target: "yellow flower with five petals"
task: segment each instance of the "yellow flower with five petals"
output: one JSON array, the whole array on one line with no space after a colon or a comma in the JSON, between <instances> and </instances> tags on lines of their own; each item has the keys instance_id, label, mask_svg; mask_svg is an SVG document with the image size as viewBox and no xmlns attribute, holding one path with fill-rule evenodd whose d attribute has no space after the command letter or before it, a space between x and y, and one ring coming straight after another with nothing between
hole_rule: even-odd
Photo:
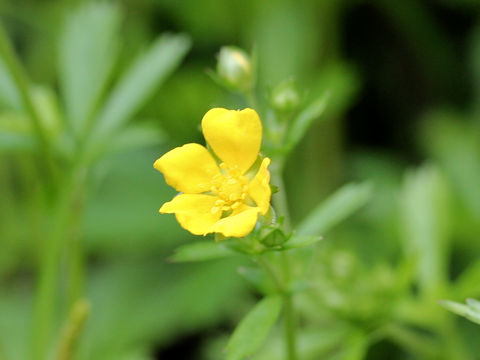
<instances>
[{"instance_id":1,"label":"yellow flower with five petals","mask_svg":"<svg viewBox=\"0 0 480 360\"><path fill-rule=\"evenodd\" d=\"M248 108L240 111L215 108L208 111L202 119L202 131L207 143L215 155L221 161L219 165L207 148L195 143L190 143L173 149L155 161L154 168L163 173L166 182L181 193L160 208L160 213L173 213L182 227L195 235L205 235L211 233L219 233L227 237L243 237L249 234L255 226L259 214L264 215L269 210L271 197L269 165L271 160L264 157L255 175L250 175L251 169L258 157L262 139L262 126L258 114L252 109Z\"/></svg>"}]
</instances>

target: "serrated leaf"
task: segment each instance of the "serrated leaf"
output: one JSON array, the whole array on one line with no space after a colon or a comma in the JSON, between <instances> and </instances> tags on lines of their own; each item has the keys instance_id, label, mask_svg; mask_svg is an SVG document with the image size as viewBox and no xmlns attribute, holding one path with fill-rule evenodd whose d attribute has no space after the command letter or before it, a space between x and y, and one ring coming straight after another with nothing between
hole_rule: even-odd
<instances>
[{"instance_id":1,"label":"serrated leaf","mask_svg":"<svg viewBox=\"0 0 480 360\"><path fill-rule=\"evenodd\" d=\"M119 7L110 2L92 2L80 7L67 17L58 45L59 51L59 63L60 83L65 103L66 114L71 126L75 132L85 130L86 124L102 94L117 57L118 51L118 35L122 14Z\"/></svg>"},{"instance_id":2,"label":"serrated leaf","mask_svg":"<svg viewBox=\"0 0 480 360\"><path fill-rule=\"evenodd\" d=\"M291 151L298 143L303 137L314 121L320 117L323 113L328 103L331 94L327 93L322 96L314 101L303 110L294 120L288 132L287 137L285 144L285 148L287 149L287 152Z\"/></svg>"},{"instance_id":3,"label":"serrated leaf","mask_svg":"<svg viewBox=\"0 0 480 360\"><path fill-rule=\"evenodd\" d=\"M168 259L173 262L192 262L209 260L221 258L235 255L235 253L222 245L222 244L221 244L212 241L208 242L197 242L181 246L175 250L175 254Z\"/></svg>"},{"instance_id":4,"label":"serrated leaf","mask_svg":"<svg viewBox=\"0 0 480 360\"><path fill-rule=\"evenodd\" d=\"M324 233L351 215L367 203L371 195L371 186L367 183L361 184L350 184L346 185L341 188L319 205L301 222L297 228L297 235L310 235Z\"/></svg>"},{"instance_id":5,"label":"serrated leaf","mask_svg":"<svg viewBox=\"0 0 480 360\"><path fill-rule=\"evenodd\" d=\"M263 298L246 316L239 324L232 335L227 346L227 360L242 360L246 357L252 355L262 344L266 338L272 326L273 326L279 315L282 304L282 297L275 295Z\"/></svg>"}]
</instances>

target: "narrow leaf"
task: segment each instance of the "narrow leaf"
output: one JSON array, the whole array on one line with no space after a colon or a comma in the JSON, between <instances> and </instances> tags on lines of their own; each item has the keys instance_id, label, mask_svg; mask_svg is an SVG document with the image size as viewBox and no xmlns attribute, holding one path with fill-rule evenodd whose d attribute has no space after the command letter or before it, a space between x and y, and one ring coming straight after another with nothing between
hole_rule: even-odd
<instances>
[{"instance_id":1,"label":"narrow leaf","mask_svg":"<svg viewBox=\"0 0 480 360\"><path fill-rule=\"evenodd\" d=\"M296 118L293 122L289 130L286 141L286 146L287 152L292 150L298 143L303 137L314 121L320 117L323 113L328 103L330 97L330 93L326 93L321 97L317 99L304 109Z\"/></svg>"},{"instance_id":2,"label":"narrow leaf","mask_svg":"<svg viewBox=\"0 0 480 360\"><path fill-rule=\"evenodd\" d=\"M183 245L176 249L175 254L170 257L170 260L174 262L189 262L202 261L221 258L234 255L236 254L221 244L212 241L210 242L196 242L191 244Z\"/></svg>"},{"instance_id":3,"label":"narrow leaf","mask_svg":"<svg viewBox=\"0 0 480 360\"><path fill-rule=\"evenodd\" d=\"M431 299L438 298L448 279L448 242L450 229L449 222L448 190L441 172L435 167L431 165L426 165L408 174L403 187L401 202L401 233L406 255L416 260L416 275L420 292L424 295L428 295Z\"/></svg>"},{"instance_id":4,"label":"narrow leaf","mask_svg":"<svg viewBox=\"0 0 480 360\"><path fill-rule=\"evenodd\" d=\"M480 304L477 300L471 299L467 299L467 305L452 301L446 300L441 300L439 304L448 310L458 315L462 316L475 323L480 324Z\"/></svg>"},{"instance_id":5,"label":"narrow leaf","mask_svg":"<svg viewBox=\"0 0 480 360\"><path fill-rule=\"evenodd\" d=\"M5 105L11 109L20 110L22 107L22 102L21 98L11 74L8 71L4 63L4 61L0 56L0 104Z\"/></svg>"},{"instance_id":6,"label":"narrow leaf","mask_svg":"<svg viewBox=\"0 0 480 360\"><path fill-rule=\"evenodd\" d=\"M320 204L302 221L297 228L297 235L312 235L326 232L339 223L351 215L366 203L369 199L371 195L371 186L367 183L361 184L349 184L344 186L338 190L326 200Z\"/></svg>"},{"instance_id":7,"label":"narrow leaf","mask_svg":"<svg viewBox=\"0 0 480 360\"><path fill-rule=\"evenodd\" d=\"M157 145L163 143L166 139L166 135L160 128L146 125L132 125L121 130L113 139L109 151L114 152L119 152L131 150L142 147Z\"/></svg>"},{"instance_id":8,"label":"narrow leaf","mask_svg":"<svg viewBox=\"0 0 480 360\"><path fill-rule=\"evenodd\" d=\"M110 73L117 57L118 49L118 35L119 27L122 17L119 8L110 2L103 2L99 3L93 2L79 8L68 17L59 40L59 63L60 83L65 103L67 117L75 131L83 130L106 85Z\"/></svg>"},{"instance_id":9,"label":"narrow leaf","mask_svg":"<svg viewBox=\"0 0 480 360\"><path fill-rule=\"evenodd\" d=\"M98 124L97 131L100 137L104 134L111 132L125 123L132 117L154 92L158 87L175 69L184 57L190 46L190 39L184 35L163 35L155 41L148 51L139 57L121 79L107 100L98 118Z\"/></svg>"},{"instance_id":10,"label":"narrow leaf","mask_svg":"<svg viewBox=\"0 0 480 360\"><path fill-rule=\"evenodd\" d=\"M273 326L279 315L282 304L282 298L278 296L274 295L265 298L258 303L246 316L237 327L231 337L227 346L227 360L243 360L245 357L250 356L260 347L266 338L271 327Z\"/></svg>"},{"instance_id":11,"label":"narrow leaf","mask_svg":"<svg viewBox=\"0 0 480 360\"><path fill-rule=\"evenodd\" d=\"M287 249L299 248L313 244L323 239L321 236L309 235L293 235L283 246L282 244L282 248Z\"/></svg>"}]
</instances>

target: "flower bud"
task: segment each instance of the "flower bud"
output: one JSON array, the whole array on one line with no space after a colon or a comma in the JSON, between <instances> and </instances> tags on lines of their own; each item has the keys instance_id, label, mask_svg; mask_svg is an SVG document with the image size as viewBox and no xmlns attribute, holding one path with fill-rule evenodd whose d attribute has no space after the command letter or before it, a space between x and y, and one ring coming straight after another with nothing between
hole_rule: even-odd
<instances>
[{"instance_id":1,"label":"flower bud","mask_svg":"<svg viewBox=\"0 0 480 360\"><path fill-rule=\"evenodd\" d=\"M264 245L268 247L275 247L283 245L289 238L284 232L281 228L274 226L276 225L272 225L262 229L260 238L260 242Z\"/></svg>"},{"instance_id":2,"label":"flower bud","mask_svg":"<svg viewBox=\"0 0 480 360\"><path fill-rule=\"evenodd\" d=\"M226 46L221 48L218 55L217 72L221 80L229 87L237 91L243 92L247 91L251 88L253 81L253 74L251 62L249 56L241 49L231 46Z\"/></svg>"},{"instance_id":3,"label":"flower bud","mask_svg":"<svg viewBox=\"0 0 480 360\"><path fill-rule=\"evenodd\" d=\"M295 81L292 79L284 80L273 89L270 94L270 101L273 108L278 111L283 112L288 112L293 111L297 109L300 103L300 96L297 89Z\"/></svg>"}]
</instances>

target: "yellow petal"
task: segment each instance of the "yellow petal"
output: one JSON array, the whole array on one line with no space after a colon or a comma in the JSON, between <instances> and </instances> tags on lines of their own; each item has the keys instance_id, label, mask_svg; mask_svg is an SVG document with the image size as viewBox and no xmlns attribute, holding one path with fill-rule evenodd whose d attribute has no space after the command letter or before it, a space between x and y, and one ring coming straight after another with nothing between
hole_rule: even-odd
<instances>
[{"instance_id":1,"label":"yellow petal","mask_svg":"<svg viewBox=\"0 0 480 360\"><path fill-rule=\"evenodd\" d=\"M270 174L268 170L268 167L271 161L269 158L264 158L256 175L249 185L249 195L255 202L259 208L261 214L264 215L268 211L270 204L271 195L270 180Z\"/></svg>"},{"instance_id":2,"label":"yellow petal","mask_svg":"<svg viewBox=\"0 0 480 360\"><path fill-rule=\"evenodd\" d=\"M212 211L218 198L214 196L199 194L179 194L169 202L165 203L160 209L160 213L175 213L177 220L183 228L196 235L205 235L211 232L214 225L220 219L221 211L213 212Z\"/></svg>"},{"instance_id":3,"label":"yellow petal","mask_svg":"<svg viewBox=\"0 0 480 360\"><path fill-rule=\"evenodd\" d=\"M218 157L230 167L238 167L242 174L252 166L256 159L260 149L262 137L262 127L260 119L255 110L249 108L239 111L220 108L214 108L207 112L202 119L202 130L206 140Z\"/></svg>"},{"instance_id":4,"label":"yellow petal","mask_svg":"<svg viewBox=\"0 0 480 360\"><path fill-rule=\"evenodd\" d=\"M220 220L212 227L212 231L215 232L220 233L227 237L243 237L247 235L252 231L255 226L257 220L259 209L256 207L251 207L245 206L236 211L231 215Z\"/></svg>"},{"instance_id":5,"label":"yellow petal","mask_svg":"<svg viewBox=\"0 0 480 360\"><path fill-rule=\"evenodd\" d=\"M154 168L163 173L166 182L180 192L189 193L199 193L209 191L211 187L211 179L220 172L214 159L205 147L195 143L191 143L171 150L155 161Z\"/></svg>"}]
</instances>

